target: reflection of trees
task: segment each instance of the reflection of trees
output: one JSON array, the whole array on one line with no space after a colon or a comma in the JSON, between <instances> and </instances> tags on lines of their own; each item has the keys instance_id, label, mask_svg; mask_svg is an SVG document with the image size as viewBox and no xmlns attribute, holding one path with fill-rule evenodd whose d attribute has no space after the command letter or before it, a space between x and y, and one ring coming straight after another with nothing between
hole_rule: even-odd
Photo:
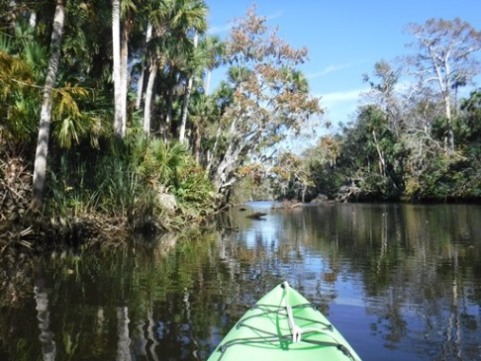
<instances>
[{"instance_id":1,"label":"reflection of trees","mask_svg":"<svg viewBox=\"0 0 481 361\"><path fill-rule=\"evenodd\" d=\"M340 245L339 251L344 259L344 266L349 268L349 272L362 274L366 295L366 304L368 312L378 317L377 323L371 327L386 340L388 346L400 342L407 335L413 336L412 326L419 337L425 339L426 351L432 353L433 344L443 345L439 356L443 359L474 359L479 356L474 353L475 337L479 337L479 330L473 330L473 323L478 329L481 318L466 307L468 300L467 294L473 294L473 285L470 281L481 258L479 247L472 246L481 230L481 224L472 221L481 215L480 210L474 207L452 206L346 205L333 210L336 214L332 219L337 228L336 240ZM414 319L422 320L422 329L416 329ZM474 301L478 309L481 302L479 297Z\"/></svg>"},{"instance_id":2,"label":"reflection of trees","mask_svg":"<svg viewBox=\"0 0 481 361\"><path fill-rule=\"evenodd\" d=\"M37 319L36 305L33 294L34 288L34 262L23 254L13 252L13 247L0 255L0 360L30 360L26 355L31 354L38 356L42 352L39 341L39 322ZM26 314L29 318L29 324L23 322Z\"/></svg>"},{"instance_id":3,"label":"reflection of trees","mask_svg":"<svg viewBox=\"0 0 481 361\"><path fill-rule=\"evenodd\" d=\"M5 308L14 308L22 306L26 299L27 299L31 296L33 272L33 261L27 257L22 253L15 253L10 250L10 252L6 254L0 253L0 309Z\"/></svg>"},{"instance_id":4,"label":"reflection of trees","mask_svg":"<svg viewBox=\"0 0 481 361\"><path fill-rule=\"evenodd\" d=\"M178 238L177 243L172 239L163 239L135 249L109 250L98 255L64 255L37 261L35 267L44 276L34 285L34 306L28 304L28 298L19 300L15 310L12 306L7 313L8 317L0 316L0 360L35 360L42 350L45 359L80 359L99 360L115 358L119 360L141 359L158 360L169 358L177 360L190 360L205 359L209 350L212 333L223 333L231 323L226 321L230 312L236 313L244 303L238 295L246 291L233 281L228 267L218 255L219 239L217 232L210 235L192 234ZM234 306L226 314L226 296ZM38 328L34 327L30 331L26 324L38 324L41 330L40 341ZM31 278L24 282L30 285L30 296L33 289L33 282ZM0 289L0 297L4 294L5 289Z\"/></svg>"},{"instance_id":5,"label":"reflection of trees","mask_svg":"<svg viewBox=\"0 0 481 361\"><path fill-rule=\"evenodd\" d=\"M367 312L378 319L371 325L371 332L382 337L389 348L417 338L427 354L438 352L441 359L477 359L475 339L480 337L481 313L476 311L481 303L480 284L469 280L480 279L481 249L477 236L481 231L481 225L477 220L481 215L481 209L470 206L453 205L443 206L338 204L292 211L272 211L267 220L266 228L272 227L274 235L265 233L261 227L255 237L255 243L248 245L249 231L238 233L232 240L241 250L233 250L231 260L243 259L243 254L251 254L247 269L278 270L285 264L290 272L289 278L297 277L298 286L307 288L307 294L317 300L332 301L329 297L330 284L334 285L331 299L336 298L335 285L341 274L360 275L363 282ZM314 258L318 267L313 271L308 265ZM320 294L312 294L312 288L320 288Z\"/></svg>"},{"instance_id":6,"label":"reflection of trees","mask_svg":"<svg viewBox=\"0 0 481 361\"><path fill-rule=\"evenodd\" d=\"M128 313L128 307L124 306L125 307L117 307L117 327L118 333L117 350L117 354L116 361L128 361L132 360L130 348L131 340L130 341L129 325L130 321Z\"/></svg>"},{"instance_id":7,"label":"reflection of trees","mask_svg":"<svg viewBox=\"0 0 481 361\"><path fill-rule=\"evenodd\" d=\"M294 211L269 211L266 221L258 222L246 219L244 214L236 215L220 229L207 233L198 232L176 237L170 235L135 248L103 251L95 255L66 255L21 264L25 272L18 272L11 264L0 272L0 280L5 287L0 288L0 359L31 360L42 354L48 355L48 345L54 345L57 359L113 359L159 360L169 358L175 360L206 359L209 352L252 303L284 277L328 314L330 303L339 297L338 284L355 277L363 284L364 304L373 321L369 332L383 338L387 346L400 347L418 337L418 348L424 347L438 359L476 359L481 320L480 306L481 302L481 248L476 238L481 232L481 225L476 222L481 212L472 207L442 206L359 205L345 204L298 209ZM43 281L35 283L32 266L41 271ZM36 324L49 335L39 342L39 328L27 325ZM15 302L10 305L4 302L4 295L14 295Z\"/></svg>"}]
</instances>

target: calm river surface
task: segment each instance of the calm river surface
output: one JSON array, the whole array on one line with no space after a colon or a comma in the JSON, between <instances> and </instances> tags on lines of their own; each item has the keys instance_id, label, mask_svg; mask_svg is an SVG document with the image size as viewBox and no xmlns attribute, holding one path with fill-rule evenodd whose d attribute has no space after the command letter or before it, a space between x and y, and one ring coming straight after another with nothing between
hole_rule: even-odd
<instances>
[{"instance_id":1,"label":"calm river surface","mask_svg":"<svg viewBox=\"0 0 481 361\"><path fill-rule=\"evenodd\" d=\"M0 259L0 360L173 360L206 360L211 351L249 306L280 282L286 280L316 305L344 335L364 360L481 360L481 207L474 205L401 205L335 204L284 210L273 210L270 203L257 202L246 205L246 210L233 209L208 232L193 232L181 237L169 236L133 247L79 255L68 253L35 258L19 256ZM262 220L251 220L246 216L256 211L268 213Z\"/></svg>"}]
</instances>

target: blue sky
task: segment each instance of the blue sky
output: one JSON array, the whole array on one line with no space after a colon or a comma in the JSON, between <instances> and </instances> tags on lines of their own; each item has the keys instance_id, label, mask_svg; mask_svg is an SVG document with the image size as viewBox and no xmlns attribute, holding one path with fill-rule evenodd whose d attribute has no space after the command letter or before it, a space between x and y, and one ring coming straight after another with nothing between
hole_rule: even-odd
<instances>
[{"instance_id":1,"label":"blue sky","mask_svg":"<svg viewBox=\"0 0 481 361\"><path fill-rule=\"evenodd\" d=\"M413 22L421 24L430 18L452 19L459 17L481 31L481 0L422 0L384 1L366 0L360 1L332 0L328 1L316 0L259 0L254 2L246 0L206 0L211 12L208 18L211 33L223 37L228 35L230 25L233 19L243 17L250 6L255 3L257 7L257 14L267 18L269 27L279 26L279 36L295 47L308 47L310 61L301 68L309 79L311 91L314 95L322 97L321 104L326 110L325 118L336 124L340 122L346 123L357 107L359 93L366 89L366 85L362 81L362 74L372 72L374 64L381 59L392 61L395 57L410 54L406 44L415 40L412 36L404 32L406 25ZM217 79L222 76L218 72Z\"/></svg>"}]
</instances>

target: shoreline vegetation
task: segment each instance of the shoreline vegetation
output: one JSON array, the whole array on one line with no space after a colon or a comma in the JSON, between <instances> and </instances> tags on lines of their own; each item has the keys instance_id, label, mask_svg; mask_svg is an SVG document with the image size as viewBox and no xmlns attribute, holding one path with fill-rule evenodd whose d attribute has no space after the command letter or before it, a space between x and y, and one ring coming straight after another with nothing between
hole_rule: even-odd
<instances>
[{"instance_id":1,"label":"shoreline vegetation","mask_svg":"<svg viewBox=\"0 0 481 361\"><path fill-rule=\"evenodd\" d=\"M461 19L429 19L423 24L411 24L408 29L416 40L413 52L399 62L377 61L371 74L362 76L369 88L350 124L339 124L339 133L321 136L315 145L300 154L280 149L283 142L307 129L327 127L321 98L312 95L307 78L299 67L308 60L308 49L290 47L252 6L243 17L233 22L229 35L222 38L208 35L208 7L203 0L163 1L152 0L72 1L59 0L51 3L24 1L0 2L0 253L16 247L38 251L64 245L91 247L120 245L134 234L162 234L208 223L212 216L229 206L247 199L286 199L285 208L312 201L374 202L414 202L481 201L481 91L474 82L480 73L481 32ZM210 73L217 68L225 69L225 78L210 92ZM460 98L461 90L469 85L471 91L466 98Z\"/></svg>"},{"instance_id":2,"label":"shoreline vegetation","mask_svg":"<svg viewBox=\"0 0 481 361\"><path fill-rule=\"evenodd\" d=\"M31 208L32 190L32 180L31 167L20 157L10 157L3 155L0 165L0 197L2 206L0 212L0 255L8 247L17 246L34 250L48 249L65 246L85 247L90 248L100 246L117 246L137 234L152 236L184 229L186 224L201 225L210 216L216 213L214 196L211 183L200 168L191 158L186 148L180 145L168 146L163 142L146 142L141 138L129 145L123 144L112 152L104 155L92 162L92 159L81 161L72 169L63 169L59 172L49 174L45 205L43 211ZM160 170L165 162L175 168L173 173L168 169ZM65 179L71 179L67 185Z\"/></svg>"}]
</instances>

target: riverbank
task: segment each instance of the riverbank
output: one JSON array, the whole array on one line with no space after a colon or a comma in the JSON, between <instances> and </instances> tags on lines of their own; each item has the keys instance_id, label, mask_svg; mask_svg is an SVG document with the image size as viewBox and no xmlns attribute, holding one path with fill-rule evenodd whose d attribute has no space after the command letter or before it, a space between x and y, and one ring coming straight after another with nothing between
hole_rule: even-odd
<instances>
[{"instance_id":1,"label":"riverbank","mask_svg":"<svg viewBox=\"0 0 481 361\"><path fill-rule=\"evenodd\" d=\"M63 156L52 159L47 179L47 186L42 207L37 210L32 210L32 160L18 152L0 152L0 250L13 246L40 249L66 245L85 246L114 245L136 233L155 234L181 230L187 225L202 224L216 209L216 200L212 185L205 172L182 145L159 142L147 142L142 139L133 139L122 144L113 143L103 151L90 150L80 158L78 153L67 152Z\"/></svg>"},{"instance_id":2,"label":"riverbank","mask_svg":"<svg viewBox=\"0 0 481 361\"><path fill-rule=\"evenodd\" d=\"M115 247L125 245L134 238L153 239L168 233L180 233L184 230L195 225L201 227L208 218L208 215L194 219L191 215L183 214L172 214L166 219L150 216L144 218L130 219L126 217L114 217L99 213L76 216L53 216L49 217L40 213L34 214L27 210L23 210L24 216L9 221L3 220L0 225L0 257L9 249L22 249L29 252L37 253L45 252L57 249L74 248L82 250ZM5 213L1 217L5 220Z\"/></svg>"}]
</instances>

